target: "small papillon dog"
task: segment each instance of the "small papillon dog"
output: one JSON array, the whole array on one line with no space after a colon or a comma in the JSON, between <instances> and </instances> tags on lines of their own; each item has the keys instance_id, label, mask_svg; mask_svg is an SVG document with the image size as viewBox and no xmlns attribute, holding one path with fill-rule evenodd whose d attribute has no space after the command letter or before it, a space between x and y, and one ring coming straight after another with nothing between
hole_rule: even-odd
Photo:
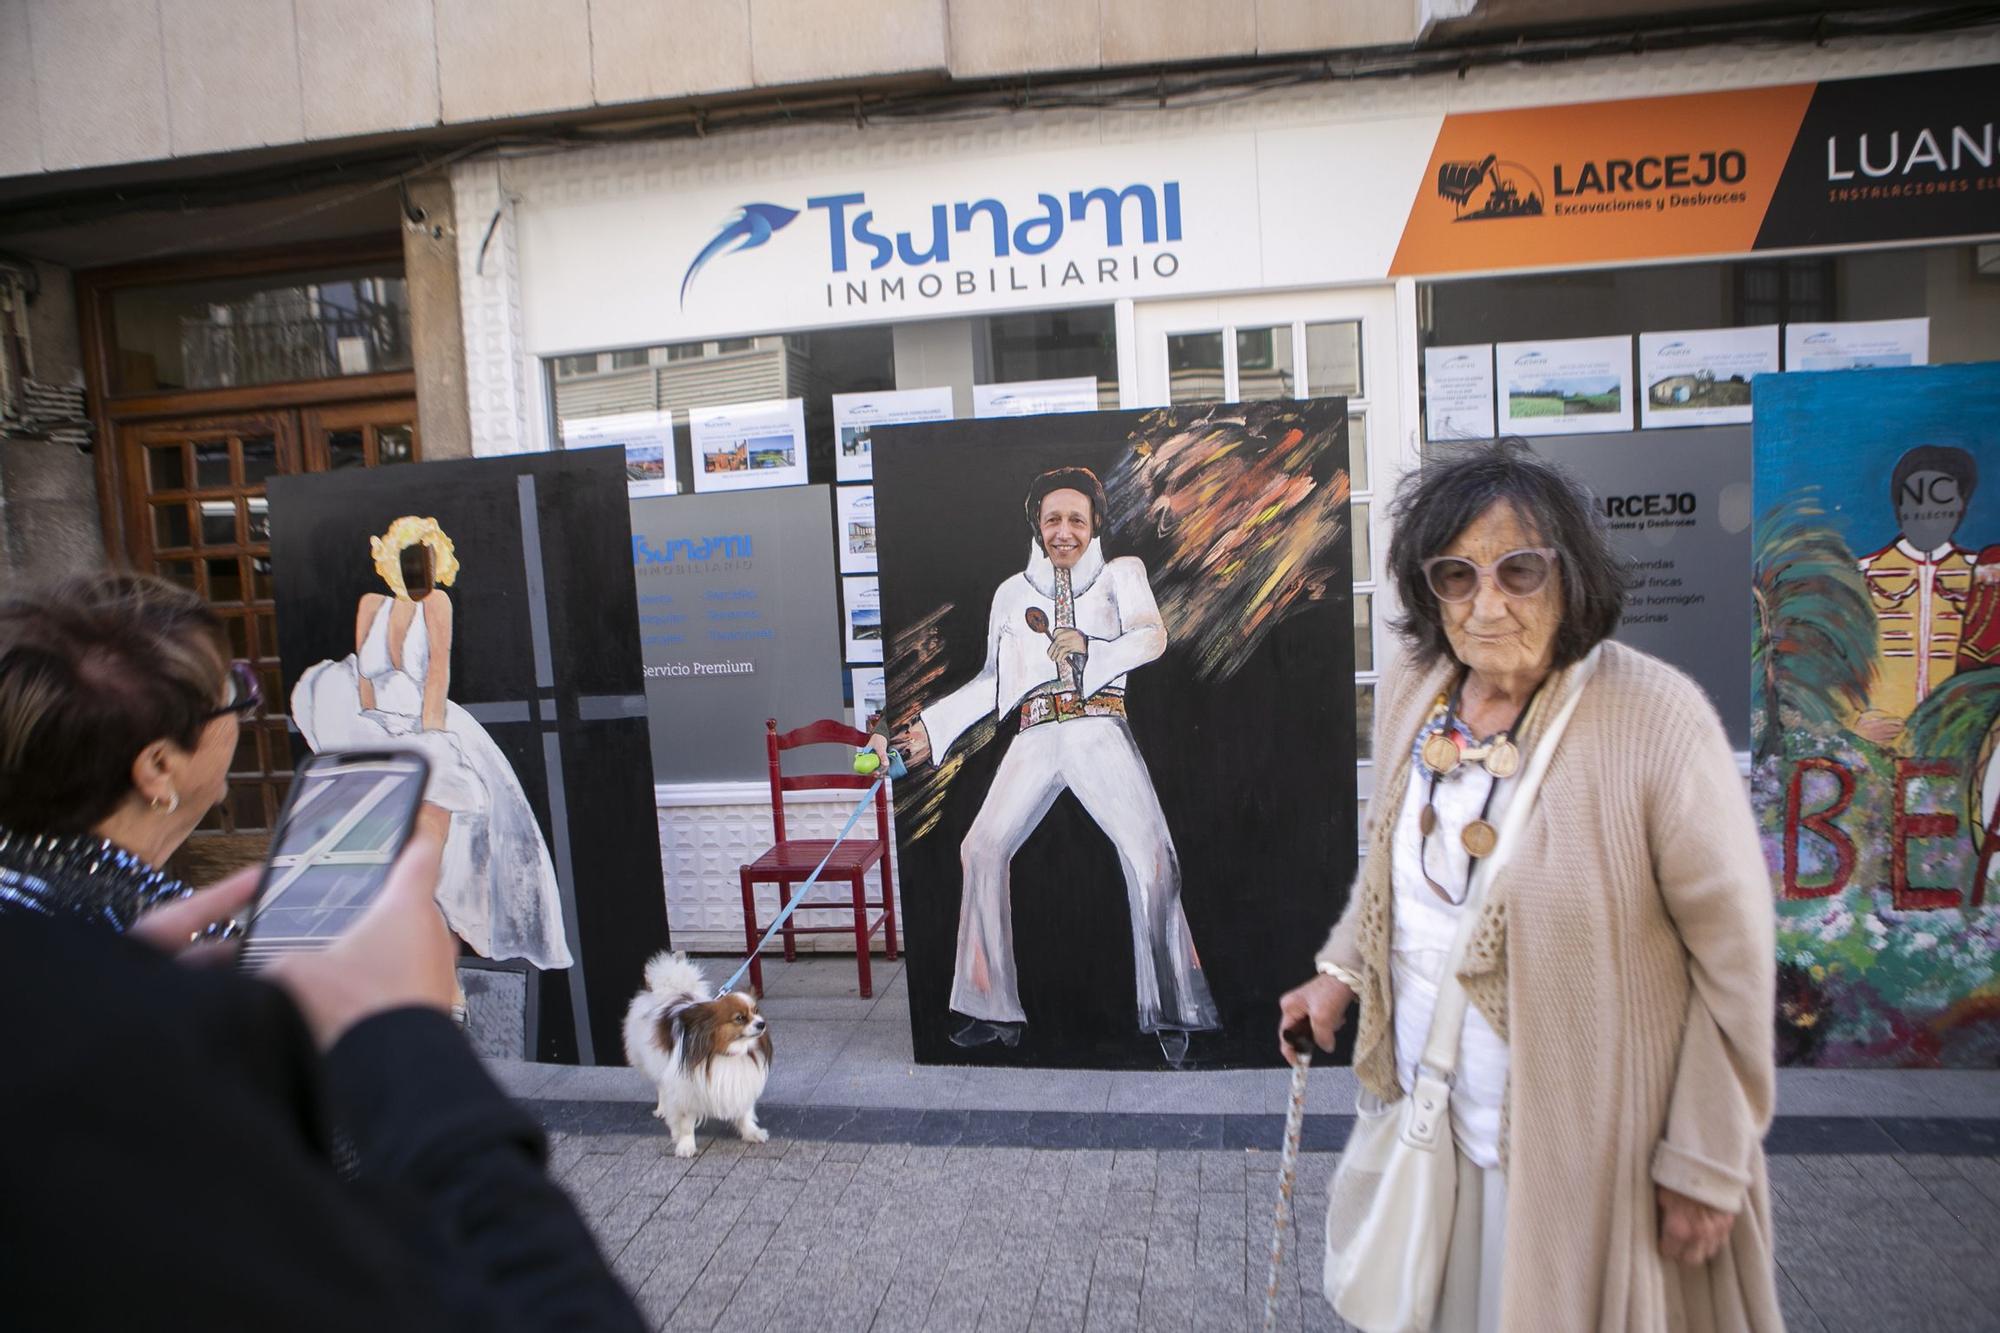
<instances>
[{"instance_id":1,"label":"small papillon dog","mask_svg":"<svg viewBox=\"0 0 2000 1333\"><path fill-rule=\"evenodd\" d=\"M659 1092L655 1113L669 1128L677 1158L696 1155L695 1127L704 1120L730 1121L745 1142L764 1143L770 1135L756 1123L755 1107L769 1076L773 1047L767 1024L751 996L737 992L714 998L702 969L681 953L660 952L647 962L644 987L631 1001L622 1030L628 1062L657 1085Z\"/></svg>"}]
</instances>

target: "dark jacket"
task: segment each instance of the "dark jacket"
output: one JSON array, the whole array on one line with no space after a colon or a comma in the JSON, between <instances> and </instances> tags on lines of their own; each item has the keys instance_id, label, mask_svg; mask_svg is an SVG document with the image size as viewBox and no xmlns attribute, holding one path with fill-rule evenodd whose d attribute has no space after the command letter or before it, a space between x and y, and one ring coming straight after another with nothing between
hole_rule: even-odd
<instances>
[{"instance_id":1,"label":"dark jacket","mask_svg":"<svg viewBox=\"0 0 2000 1333\"><path fill-rule=\"evenodd\" d=\"M275 987L227 971L189 969L134 941L64 919L0 912L0 1297L0 1324L21 1329L453 1330L634 1329L644 1327L574 1209L545 1172L545 1142L537 1126L494 1085L444 1016L408 1009L362 1021L322 1059L293 1003ZM335 1173L331 1121L352 1138L353 1178Z\"/></svg>"}]
</instances>

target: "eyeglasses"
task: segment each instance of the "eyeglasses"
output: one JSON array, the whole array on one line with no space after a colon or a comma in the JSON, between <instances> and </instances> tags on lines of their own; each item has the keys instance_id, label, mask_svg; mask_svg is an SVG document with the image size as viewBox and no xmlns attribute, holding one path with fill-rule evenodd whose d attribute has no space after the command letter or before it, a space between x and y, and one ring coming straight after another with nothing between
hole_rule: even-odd
<instances>
[{"instance_id":1,"label":"eyeglasses","mask_svg":"<svg viewBox=\"0 0 2000 1333\"><path fill-rule=\"evenodd\" d=\"M1442 602L1459 603L1471 600L1476 594L1482 577L1489 579L1506 597L1525 598L1540 592L1547 582L1559 553L1551 548L1524 548L1504 554L1492 564L1479 564L1463 557L1437 556L1423 561L1421 566L1430 589Z\"/></svg>"},{"instance_id":2,"label":"eyeglasses","mask_svg":"<svg viewBox=\"0 0 2000 1333\"><path fill-rule=\"evenodd\" d=\"M227 714L234 714L241 718L252 716L264 703L261 681L254 667L248 661L234 660L230 665L227 677L229 690L227 702L203 714L201 721L206 722Z\"/></svg>"}]
</instances>

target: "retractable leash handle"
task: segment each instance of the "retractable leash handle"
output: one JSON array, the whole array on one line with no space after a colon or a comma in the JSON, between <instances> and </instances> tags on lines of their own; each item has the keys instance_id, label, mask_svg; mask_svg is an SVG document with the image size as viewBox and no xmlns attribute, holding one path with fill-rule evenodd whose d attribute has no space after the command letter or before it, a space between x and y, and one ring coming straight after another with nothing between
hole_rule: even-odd
<instances>
[{"instance_id":1,"label":"retractable leash handle","mask_svg":"<svg viewBox=\"0 0 2000 1333\"><path fill-rule=\"evenodd\" d=\"M840 845L853 830L860 817L885 782L907 776L907 766L900 752L891 747L888 769L880 771L882 762L872 749L864 747L855 756L852 767L860 777L876 772L876 778L853 808L847 820L821 860L742 962L716 992L718 998L730 992L743 978L755 958L799 907Z\"/></svg>"},{"instance_id":2,"label":"retractable leash handle","mask_svg":"<svg viewBox=\"0 0 2000 1333\"><path fill-rule=\"evenodd\" d=\"M857 775L866 776L876 772L882 761L871 748L864 747L857 751L853 763L853 770ZM907 777L907 767L902 753L892 747L889 751L889 762L888 777L893 780Z\"/></svg>"}]
</instances>

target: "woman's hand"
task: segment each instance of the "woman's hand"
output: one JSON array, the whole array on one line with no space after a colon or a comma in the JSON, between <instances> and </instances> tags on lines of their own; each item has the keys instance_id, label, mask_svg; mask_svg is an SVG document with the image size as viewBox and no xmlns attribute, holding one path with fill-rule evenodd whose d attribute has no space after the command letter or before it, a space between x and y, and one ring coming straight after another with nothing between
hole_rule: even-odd
<instances>
[{"instance_id":1,"label":"woman's hand","mask_svg":"<svg viewBox=\"0 0 2000 1333\"><path fill-rule=\"evenodd\" d=\"M368 1017L400 1008L423 1007L445 1012L453 1001L456 984L454 944L434 898L443 846L436 834L419 831L396 862L385 886L356 924L322 952L284 956L263 974L288 992L301 1009L321 1050L329 1049L353 1026Z\"/></svg>"},{"instance_id":2,"label":"woman's hand","mask_svg":"<svg viewBox=\"0 0 2000 1333\"><path fill-rule=\"evenodd\" d=\"M1353 992L1346 984L1329 975L1316 975L1312 980L1284 994L1280 1000L1279 1040L1281 1052L1288 1063L1295 1063L1295 1052L1288 1034L1308 1025L1315 1045L1330 1053L1353 998Z\"/></svg>"},{"instance_id":3,"label":"woman's hand","mask_svg":"<svg viewBox=\"0 0 2000 1333\"><path fill-rule=\"evenodd\" d=\"M231 875L214 885L194 892L190 896L151 908L134 923L127 934L188 964L207 965L232 958L237 950L236 942L219 940L194 943L192 937L214 925L229 922L248 909L253 900L263 867L254 865Z\"/></svg>"},{"instance_id":4,"label":"woman's hand","mask_svg":"<svg viewBox=\"0 0 2000 1333\"><path fill-rule=\"evenodd\" d=\"M1655 1186L1660 1212L1660 1246L1663 1257L1690 1266L1706 1263L1718 1253L1727 1239L1736 1220L1736 1215L1711 1208L1695 1200L1663 1186Z\"/></svg>"}]
</instances>

